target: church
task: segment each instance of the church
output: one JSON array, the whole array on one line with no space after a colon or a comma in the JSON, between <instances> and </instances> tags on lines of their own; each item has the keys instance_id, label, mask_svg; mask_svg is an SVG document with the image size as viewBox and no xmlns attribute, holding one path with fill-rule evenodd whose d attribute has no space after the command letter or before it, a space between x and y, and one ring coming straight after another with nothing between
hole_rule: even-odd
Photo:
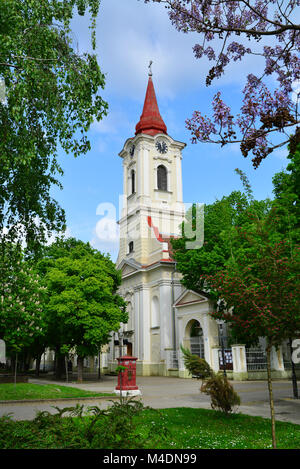
<instances>
[{"instance_id":1,"label":"church","mask_svg":"<svg viewBox=\"0 0 300 469\"><path fill-rule=\"evenodd\" d=\"M192 291L185 290L180 283L181 274L176 271L176 264L172 256L171 238L180 236L180 226L185 217L182 184L182 152L187 145L169 136L166 125L160 114L152 78L151 66L149 68L148 84L142 113L136 127L135 136L127 139L119 155L122 159L123 169L123 206L119 222L120 232L120 242L117 267L122 273L122 284L118 292L126 300L129 316L128 323L123 325L121 331L112 338L107 359L109 368L113 368L120 353L137 357L137 374L147 376L153 375L186 377L187 373L184 366L180 350L181 344L206 360L214 369L218 369L218 325L210 316L213 306L208 298ZM123 347L119 349L121 340Z\"/></svg>"},{"instance_id":2,"label":"church","mask_svg":"<svg viewBox=\"0 0 300 469\"><path fill-rule=\"evenodd\" d=\"M117 267L122 272L122 282L118 292L126 300L129 319L126 324L122 324L120 330L112 334L109 344L103 348L99 357L86 357L84 363L85 371L94 372L99 368L103 374L114 372L120 354L137 357L137 376L169 376L184 378L192 378L185 367L180 347L188 348L192 353L205 359L215 372L225 368L228 378L237 380L255 379L267 379L265 341L262 337L258 346L247 348L242 344L229 344L225 324L217 323L210 314L215 306L206 294L200 294L184 288L181 283L181 275L176 269L176 263L173 257L171 239L181 236L181 225L185 217L182 182L182 153L187 145L168 135L166 124L160 114L152 78L151 66L149 66L149 76L143 110L135 130L135 136L127 139L119 155L123 164L123 204L119 221L120 239ZM288 343L283 343L281 347L272 349L271 362L273 378L289 378L291 374L291 351ZM53 369L53 351L48 351L43 355L44 369ZM73 364L76 369L77 358L73 357Z\"/></svg>"}]
</instances>

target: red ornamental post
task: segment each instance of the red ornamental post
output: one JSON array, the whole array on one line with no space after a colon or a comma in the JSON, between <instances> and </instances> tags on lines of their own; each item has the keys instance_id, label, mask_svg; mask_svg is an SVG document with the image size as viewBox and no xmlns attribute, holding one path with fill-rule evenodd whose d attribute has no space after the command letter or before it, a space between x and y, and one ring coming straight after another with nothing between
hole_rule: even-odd
<instances>
[{"instance_id":1,"label":"red ornamental post","mask_svg":"<svg viewBox=\"0 0 300 469\"><path fill-rule=\"evenodd\" d=\"M126 368L126 369L118 373L118 384L115 389L115 391L118 395L121 391L123 393L121 394L134 395L142 394L141 393L136 384L136 364L137 358L130 356L117 357L118 365Z\"/></svg>"}]
</instances>

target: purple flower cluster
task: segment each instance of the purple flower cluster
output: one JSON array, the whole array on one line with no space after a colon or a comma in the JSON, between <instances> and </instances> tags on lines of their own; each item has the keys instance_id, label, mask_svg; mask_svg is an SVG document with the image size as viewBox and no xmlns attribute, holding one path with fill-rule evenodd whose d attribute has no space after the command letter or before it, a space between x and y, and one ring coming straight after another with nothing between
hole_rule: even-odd
<instances>
[{"instance_id":1,"label":"purple flower cluster","mask_svg":"<svg viewBox=\"0 0 300 469\"><path fill-rule=\"evenodd\" d=\"M216 128L213 122L206 116L202 116L200 112L196 111L193 114L192 119L186 120L186 127L191 131L192 135L192 143L196 143L198 140L203 142L214 141L211 138L211 134L217 134Z\"/></svg>"},{"instance_id":2,"label":"purple flower cluster","mask_svg":"<svg viewBox=\"0 0 300 469\"><path fill-rule=\"evenodd\" d=\"M243 93L243 104L235 122L230 109L220 98L220 93L216 94L213 101L213 118L210 119L197 111L185 122L192 135L192 141L213 142L222 144L238 142L245 157L251 151L254 157L253 161L255 168L276 146L269 140L276 130L286 139L287 130L294 130L299 121L296 102L291 99L292 87L293 83L300 79L300 60L299 56L300 40L299 25L294 24L296 9L300 4L300 0L247 0L165 0L171 21L178 30L185 33L196 32L201 35L202 44L196 44L193 49L196 58L200 60L204 56L215 63L205 80L207 85L224 73L226 66L232 62L241 61L247 53L261 56L265 60L261 76L249 75ZM278 88L273 87L269 89L264 79L271 75L277 80ZM272 46L258 44L265 38L272 38ZM218 40L221 49L206 44L213 40ZM226 44L230 36L235 36L236 40ZM251 48L245 46L245 39L251 41ZM160 4L161 0L151 0ZM279 145L285 144L284 139Z\"/></svg>"},{"instance_id":3,"label":"purple flower cluster","mask_svg":"<svg viewBox=\"0 0 300 469\"><path fill-rule=\"evenodd\" d=\"M242 58L245 54L251 54L251 49L249 48L243 47L245 46L237 42L232 42L227 48L227 52L228 56L232 56L233 61L241 60Z\"/></svg>"}]
</instances>

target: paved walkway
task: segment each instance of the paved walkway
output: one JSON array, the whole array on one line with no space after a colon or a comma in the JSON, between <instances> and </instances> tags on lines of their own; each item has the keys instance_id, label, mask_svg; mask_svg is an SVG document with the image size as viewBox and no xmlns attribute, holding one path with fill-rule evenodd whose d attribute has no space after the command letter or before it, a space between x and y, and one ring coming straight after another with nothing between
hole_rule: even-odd
<instances>
[{"instance_id":1,"label":"paved walkway","mask_svg":"<svg viewBox=\"0 0 300 469\"><path fill-rule=\"evenodd\" d=\"M201 382L194 379L183 379L168 377L137 377L137 383L142 393L142 400L144 404L155 408L185 407L198 408L211 408L209 397L199 392ZM257 381L231 382L241 398L241 405L238 412L255 416L270 417L267 383L263 381ZM273 381L273 385L275 404L276 419L300 424L300 400L293 399L291 381ZM52 406L64 407L75 405L80 399L57 402L5 404L0 404L0 416L9 413L13 413L13 418L17 420L33 419L37 411L44 410L55 412ZM97 392L110 392L114 390L118 379L113 376L104 376L100 381L86 382L79 384L75 382L67 383L52 381L30 379L30 383L60 384ZM95 400L89 401L85 400L81 403L86 406L97 404ZM109 401L99 400L99 404L102 408L110 404ZM300 394L300 381L298 385Z\"/></svg>"}]
</instances>

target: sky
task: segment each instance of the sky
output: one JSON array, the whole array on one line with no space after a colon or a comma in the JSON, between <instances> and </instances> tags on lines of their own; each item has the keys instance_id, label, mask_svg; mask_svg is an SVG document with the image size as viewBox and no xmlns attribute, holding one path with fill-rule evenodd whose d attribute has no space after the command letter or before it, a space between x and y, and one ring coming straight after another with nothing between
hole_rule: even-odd
<instances>
[{"instance_id":1,"label":"sky","mask_svg":"<svg viewBox=\"0 0 300 469\"><path fill-rule=\"evenodd\" d=\"M242 190L241 181L234 171L236 167L245 172L252 186L255 199L272 198L272 176L287 166L286 151L281 149L271 154L255 171L250 160L242 156L238 145L229 145L222 148L216 144L191 143L191 136L185 125L185 120L192 116L193 111L198 110L210 116L212 97L220 90L225 101L238 111L242 99L241 94L248 72L258 73L262 65L257 58L251 58L246 62L238 62L230 66L224 76L207 88L205 84L205 78L210 66L206 59L196 60L192 48L195 43L200 42L197 34L184 34L177 31L171 23L164 7L158 4L144 4L143 0L102 0L97 23L97 56L99 65L106 78L105 90L99 90L99 94L108 102L109 108L108 116L98 123L93 123L88 133L92 149L86 154L75 159L71 155L59 154L59 161L65 173L61 180L64 190L53 189L53 196L66 211L67 234L90 243L102 252L110 253L112 260L116 260L118 249L118 237L113 218L118 218L119 202L123 183L122 160L118 155L127 139L134 136L135 128L142 112L148 79L148 63L152 60L153 81L160 111L171 137L187 144L183 152L182 166L184 203L196 202L210 204L235 190ZM80 53L90 50L90 34L88 18L75 16L72 25L72 34L74 45Z\"/></svg>"}]
</instances>

